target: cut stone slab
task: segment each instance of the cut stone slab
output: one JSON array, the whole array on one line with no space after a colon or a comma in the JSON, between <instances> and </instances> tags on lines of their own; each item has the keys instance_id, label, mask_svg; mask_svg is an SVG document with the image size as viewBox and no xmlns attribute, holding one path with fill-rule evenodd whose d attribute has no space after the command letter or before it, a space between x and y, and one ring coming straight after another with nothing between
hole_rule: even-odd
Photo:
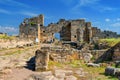
<instances>
[{"instance_id":1,"label":"cut stone slab","mask_svg":"<svg viewBox=\"0 0 120 80\"><path fill-rule=\"evenodd\" d=\"M55 77L59 78L60 79L64 79L65 77L65 71L63 70L55 70Z\"/></svg>"},{"instance_id":2,"label":"cut stone slab","mask_svg":"<svg viewBox=\"0 0 120 80\"><path fill-rule=\"evenodd\" d=\"M76 77L71 75L72 76L66 76L66 80L77 80L77 78Z\"/></svg>"}]
</instances>

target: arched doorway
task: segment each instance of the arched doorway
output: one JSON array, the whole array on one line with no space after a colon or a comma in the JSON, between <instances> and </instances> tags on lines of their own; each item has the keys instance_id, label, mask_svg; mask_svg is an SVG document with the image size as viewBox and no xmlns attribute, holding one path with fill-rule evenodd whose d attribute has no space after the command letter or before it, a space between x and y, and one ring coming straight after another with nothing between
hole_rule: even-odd
<instances>
[{"instance_id":1,"label":"arched doorway","mask_svg":"<svg viewBox=\"0 0 120 80\"><path fill-rule=\"evenodd\" d=\"M54 33L54 35L55 39L60 41L60 33Z\"/></svg>"}]
</instances>

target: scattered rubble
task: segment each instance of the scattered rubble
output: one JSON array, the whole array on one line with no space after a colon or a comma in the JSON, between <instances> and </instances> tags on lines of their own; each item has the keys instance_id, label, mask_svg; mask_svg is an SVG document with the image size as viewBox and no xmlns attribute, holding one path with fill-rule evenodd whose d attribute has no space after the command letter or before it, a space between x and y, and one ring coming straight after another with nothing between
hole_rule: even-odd
<instances>
[{"instance_id":1,"label":"scattered rubble","mask_svg":"<svg viewBox=\"0 0 120 80\"><path fill-rule=\"evenodd\" d=\"M91 63L87 63L87 66L90 67L100 67L100 64Z\"/></svg>"},{"instance_id":2,"label":"scattered rubble","mask_svg":"<svg viewBox=\"0 0 120 80\"><path fill-rule=\"evenodd\" d=\"M115 76L117 75L117 77L119 72L120 74L120 69L118 68L108 67L105 69L105 73L106 75ZM119 74L119 76L120 76L120 75Z\"/></svg>"}]
</instances>

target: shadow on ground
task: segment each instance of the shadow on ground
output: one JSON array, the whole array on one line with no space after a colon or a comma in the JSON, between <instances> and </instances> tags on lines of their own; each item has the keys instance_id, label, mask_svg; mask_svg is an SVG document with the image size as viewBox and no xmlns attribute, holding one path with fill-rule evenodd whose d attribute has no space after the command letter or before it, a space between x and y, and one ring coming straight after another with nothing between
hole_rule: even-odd
<instances>
[{"instance_id":1,"label":"shadow on ground","mask_svg":"<svg viewBox=\"0 0 120 80\"><path fill-rule=\"evenodd\" d=\"M117 80L119 79L115 76L106 75L105 73L98 73L101 75L107 76L109 78L107 79L113 80Z\"/></svg>"},{"instance_id":2,"label":"shadow on ground","mask_svg":"<svg viewBox=\"0 0 120 80\"><path fill-rule=\"evenodd\" d=\"M28 62L27 60L27 65L24 67L30 70L35 71L35 55L33 58L32 56Z\"/></svg>"}]
</instances>

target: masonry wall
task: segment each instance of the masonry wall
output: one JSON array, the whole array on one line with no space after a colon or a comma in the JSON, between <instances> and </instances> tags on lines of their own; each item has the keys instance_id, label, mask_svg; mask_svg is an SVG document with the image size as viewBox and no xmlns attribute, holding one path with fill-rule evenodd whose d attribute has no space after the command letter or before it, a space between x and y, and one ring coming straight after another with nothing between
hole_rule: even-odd
<instances>
[{"instance_id":1,"label":"masonry wall","mask_svg":"<svg viewBox=\"0 0 120 80\"><path fill-rule=\"evenodd\" d=\"M62 28L60 32L61 41L71 41L71 23L66 23Z\"/></svg>"},{"instance_id":2,"label":"masonry wall","mask_svg":"<svg viewBox=\"0 0 120 80\"><path fill-rule=\"evenodd\" d=\"M41 33L40 32L41 36L41 41L44 42L45 42L45 38L47 43L48 39L50 41L54 39L54 34L56 33L60 33L60 40L63 41L81 42L84 41L88 42L91 40L89 39L90 37L89 33L91 32L91 23L87 24L89 23L86 23L84 19L72 20L66 20L62 19L60 20L56 23L52 23L45 27L44 27L41 25L40 25ZM44 24L42 23L44 22L39 22L40 20L40 18L35 17L33 18L28 19L28 23L26 19L23 23L23 24L20 25L20 37L23 38L28 38L34 40L35 40L36 37L37 39L38 33L38 29L37 24ZM41 21L42 19L43 21L43 17L41 17ZM37 23L38 22L40 23Z\"/></svg>"},{"instance_id":3,"label":"masonry wall","mask_svg":"<svg viewBox=\"0 0 120 80\"><path fill-rule=\"evenodd\" d=\"M72 26L71 31L71 40L75 42L78 41L82 40L80 39L80 35L83 36L82 30L84 33L85 24L85 20L81 19L82 20L72 20L71 25ZM82 36L81 38L83 38Z\"/></svg>"},{"instance_id":4,"label":"masonry wall","mask_svg":"<svg viewBox=\"0 0 120 80\"><path fill-rule=\"evenodd\" d=\"M36 38L38 38L38 25L39 23L41 27L42 26L44 25L44 16L42 15L37 16L39 17L34 17L29 19L29 18L24 19L24 21L20 24L19 29L20 34L19 32L19 34L20 38L24 39L22 38L33 40L31 41L35 41Z\"/></svg>"},{"instance_id":5,"label":"masonry wall","mask_svg":"<svg viewBox=\"0 0 120 80\"><path fill-rule=\"evenodd\" d=\"M92 36L93 38L92 33L91 22L86 22L85 24L84 37L84 41L89 43L90 41L91 43Z\"/></svg>"},{"instance_id":6,"label":"masonry wall","mask_svg":"<svg viewBox=\"0 0 120 80\"><path fill-rule=\"evenodd\" d=\"M116 32L108 31L102 31L96 27L92 27L92 35L93 37L104 38L118 38L119 36Z\"/></svg>"},{"instance_id":7,"label":"masonry wall","mask_svg":"<svg viewBox=\"0 0 120 80\"><path fill-rule=\"evenodd\" d=\"M92 42L92 41L94 37L103 38L114 38L112 37L116 38L118 37L117 33L110 31L102 31L96 27L92 27L91 22L85 22L85 20L83 19L69 20L61 19L56 23L51 23L47 26L44 26L44 16L42 15L37 16L39 17L27 18L21 23L20 28L20 38L25 38L30 39L35 41L36 38L38 38L38 23L40 26L40 40L41 42L54 41L55 37L54 36L55 33L60 33L60 40L63 41L80 42L85 42L89 43Z\"/></svg>"}]
</instances>

